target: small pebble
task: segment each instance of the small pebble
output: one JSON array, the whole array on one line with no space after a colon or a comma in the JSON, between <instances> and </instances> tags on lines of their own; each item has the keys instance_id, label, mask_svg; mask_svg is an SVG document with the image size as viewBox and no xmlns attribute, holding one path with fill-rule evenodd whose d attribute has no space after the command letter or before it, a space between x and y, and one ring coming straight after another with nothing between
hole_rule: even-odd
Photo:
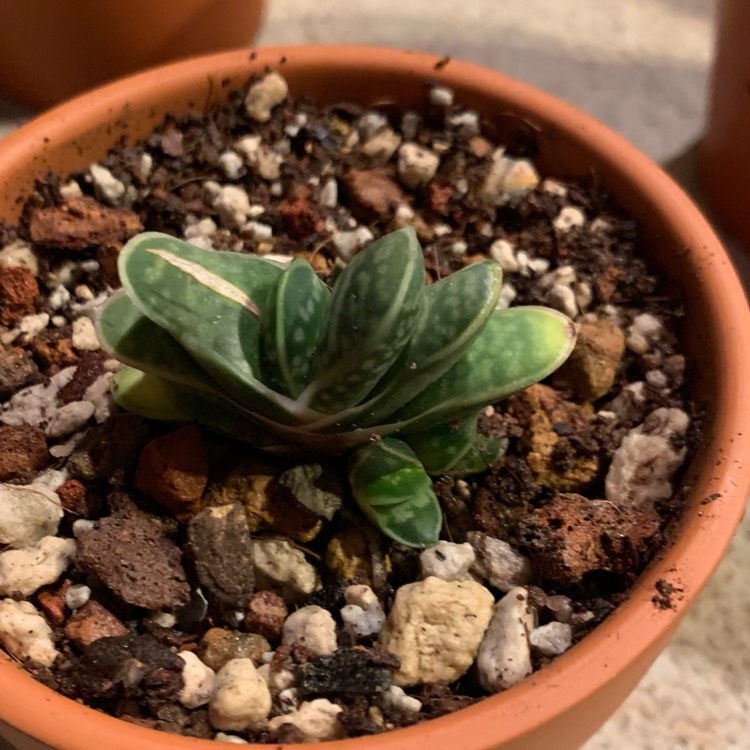
<instances>
[{"instance_id":1,"label":"small pebble","mask_svg":"<svg viewBox=\"0 0 750 750\"><path fill-rule=\"evenodd\" d=\"M100 349L100 345L93 322L87 317L80 317L73 322L72 331L72 341L74 348L80 351L95 351Z\"/></svg>"},{"instance_id":2,"label":"small pebble","mask_svg":"<svg viewBox=\"0 0 750 750\"><path fill-rule=\"evenodd\" d=\"M216 675L214 671L200 660L197 655L189 651L178 652L178 657L182 659L185 663L182 674L184 684L180 694L179 700L186 708L193 709L205 705L210 701L214 691L216 680Z\"/></svg>"},{"instance_id":3,"label":"small pebble","mask_svg":"<svg viewBox=\"0 0 750 750\"><path fill-rule=\"evenodd\" d=\"M558 656L568 650L572 644L572 628L569 624L560 622L550 622L531 631L529 638L530 645L535 649L545 656L550 657Z\"/></svg>"},{"instance_id":4,"label":"small pebble","mask_svg":"<svg viewBox=\"0 0 750 750\"><path fill-rule=\"evenodd\" d=\"M219 165L228 179L233 180L239 179L244 170L243 158L234 151L224 151L219 157L218 161Z\"/></svg>"},{"instance_id":5,"label":"small pebble","mask_svg":"<svg viewBox=\"0 0 750 750\"><path fill-rule=\"evenodd\" d=\"M336 624L329 612L318 605L310 605L301 608L290 615L285 622L283 628L282 643L291 647L298 646L303 647L316 657L332 654L337 650Z\"/></svg>"},{"instance_id":6,"label":"small pebble","mask_svg":"<svg viewBox=\"0 0 750 750\"><path fill-rule=\"evenodd\" d=\"M397 173L405 186L411 189L415 189L429 182L435 175L440 162L439 156L433 152L414 143L406 143L399 148L398 155Z\"/></svg>"},{"instance_id":7,"label":"small pebble","mask_svg":"<svg viewBox=\"0 0 750 750\"><path fill-rule=\"evenodd\" d=\"M562 208L559 214L552 222L554 227L560 232L566 232L573 228L585 225L586 217L582 210L573 206L567 206Z\"/></svg>"},{"instance_id":8,"label":"small pebble","mask_svg":"<svg viewBox=\"0 0 750 750\"><path fill-rule=\"evenodd\" d=\"M442 86L432 86L429 92L429 100L431 104L443 107L450 107L454 101L454 92L449 88Z\"/></svg>"},{"instance_id":9,"label":"small pebble","mask_svg":"<svg viewBox=\"0 0 750 750\"><path fill-rule=\"evenodd\" d=\"M126 189L124 183L117 179L110 170L98 164L95 163L90 165L89 170L94 186L96 192L103 201L112 205L117 205L121 203L125 195Z\"/></svg>"},{"instance_id":10,"label":"small pebble","mask_svg":"<svg viewBox=\"0 0 750 750\"><path fill-rule=\"evenodd\" d=\"M469 572L475 561L475 551L470 543L457 544L441 540L436 545L421 552L419 557L421 574L422 579L432 576L447 581L459 581L471 578Z\"/></svg>"},{"instance_id":11,"label":"small pebble","mask_svg":"<svg viewBox=\"0 0 750 750\"><path fill-rule=\"evenodd\" d=\"M65 594L65 600L66 606L72 610L82 607L90 598L92 592L90 588L83 584L76 584L69 587Z\"/></svg>"},{"instance_id":12,"label":"small pebble","mask_svg":"<svg viewBox=\"0 0 750 750\"><path fill-rule=\"evenodd\" d=\"M270 119L273 108L284 101L288 93L288 85L284 78L276 72L271 72L250 87L245 99L245 110L249 117L259 122L266 122Z\"/></svg>"}]
</instances>

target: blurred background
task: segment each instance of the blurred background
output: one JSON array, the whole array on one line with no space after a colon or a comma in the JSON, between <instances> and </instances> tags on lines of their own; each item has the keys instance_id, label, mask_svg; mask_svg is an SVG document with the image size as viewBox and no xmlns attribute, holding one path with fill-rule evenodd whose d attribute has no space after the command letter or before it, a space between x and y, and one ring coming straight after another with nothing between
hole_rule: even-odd
<instances>
[{"instance_id":1,"label":"blurred background","mask_svg":"<svg viewBox=\"0 0 750 750\"><path fill-rule=\"evenodd\" d=\"M566 100L606 123L667 168L701 201L695 175L695 146L704 129L715 28L715 0L465 0L462 4L451 0L269 0L256 45L327 42L367 43L446 54L492 68L532 84ZM586 746L584 750L748 750L750 746L750 564L750 523L746 521L721 567L671 645L620 710ZM8 133L39 109L2 100L0 104L0 134ZM8 29L7 6L27 7L26 1L0 2L0 28ZM746 280L750 278L744 255L734 250ZM214 12L201 22L204 29L219 20ZM108 44L97 54L114 56L115 48ZM28 62L31 50L21 47L18 53ZM0 69L5 49L0 30ZM177 28L176 34L186 40L190 32ZM114 4L88 3L106 7L105 15Z\"/></svg>"}]
</instances>

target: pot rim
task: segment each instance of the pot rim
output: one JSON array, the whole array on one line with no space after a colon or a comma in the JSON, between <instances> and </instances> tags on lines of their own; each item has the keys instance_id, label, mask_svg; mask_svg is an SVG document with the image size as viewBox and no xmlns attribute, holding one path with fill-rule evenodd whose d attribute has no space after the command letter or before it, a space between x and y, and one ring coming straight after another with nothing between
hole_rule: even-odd
<instances>
[{"instance_id":1,"label":"pot rim","mask_svg":"<svg viewBox=\"0 0 750 750\"><path fill-rule=\"evenodd\" d=\"M396 750L429 746L437 750L488 750L519 738L565 713L615 679L628 665L646 658L646 652L664 644L721 559L742 516L750 478L750 428L742 430L750 405L750 389L741 366L750 349L750 316L742 287L719 240L692 201L658 166L613 131L568 104L502 74L472 64L453 61L439 69L440 56L358 45L291 45L258 50L251 64L246 49L198 57L136 74L83 95L40 116L0 142L0 172L32 159L46 141L63 141L71 124L96 114L112 112L141 91L186 86L198 77L248 74L267 65L276 68L282 55L293 69L325 66L330 76L349 69L380 68L396 76L415 73L454 87L492 91L513 109L535 112L572 140L584 141L592 157L639 189L690 251L684 262L696 267L710 301L715 347L723 364L722 396L718 402L713 432L704 448L704 467L716 465L716 471L706 470L692 492L680 537L653 561L622 605L589 635L557 660L506 692L485 699L454 714L379 735L319 744L334 750ZM0 659L0 679L4 682L0 718L20 731L55 748L78 750L94 747L149 750L210 750L213 741L186 738L136 726L76 703L41 685L3 655ZM660 610L651 601L657 579L679 582L681 596L672 609ZM698 490L702 499L719 492L721 500L701 506ZM625 628L636 628L640 637L621 637Z\"/></svg>"}]
</instances>

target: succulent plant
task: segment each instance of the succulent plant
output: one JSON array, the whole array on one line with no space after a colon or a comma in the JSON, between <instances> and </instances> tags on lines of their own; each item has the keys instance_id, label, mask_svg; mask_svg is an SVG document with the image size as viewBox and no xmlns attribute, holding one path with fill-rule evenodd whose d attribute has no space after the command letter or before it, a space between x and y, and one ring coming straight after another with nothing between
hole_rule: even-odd
<instances>
[{"instance_id":1,"label":"succulent plant","mask_svg":"<svg viewBox=\"0 0 750 750\"><path fill-rule=\"evenodd\" d=\"M103 348L125 365L115 376L115 399L123 408L152 419L196 422L270 451L304 450L348 454L351 493L367 517L386 535L409 546L426 546L437 542L442 515L428 475L441 473L468 474L484 470L500 457L505 444L477 432L479 410L547 376L567 358L575 342L575 326L563 314L540 306L496 310L502 276L499 264L489 261L473 264L433 284L426 284L422 250L411 227L387 234L364 249L343 269L331 291L302 258L285 264L246 254L204 250L161 233L143 233L126 244L118 260L123 289L107 301L97 327Z\"/></svg>"}]
</instances>

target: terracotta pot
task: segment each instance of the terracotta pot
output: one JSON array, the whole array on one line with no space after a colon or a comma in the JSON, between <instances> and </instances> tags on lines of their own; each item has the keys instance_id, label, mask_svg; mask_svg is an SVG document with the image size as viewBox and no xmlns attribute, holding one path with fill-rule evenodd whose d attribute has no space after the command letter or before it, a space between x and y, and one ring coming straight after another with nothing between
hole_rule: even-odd
<instances>
[{"instance_id":1,"label":"terracotta pot","mask_svg":"<svg viewBox=\"0 0 750 750\"><path fill-rule=\"evenodd\" d=\"M750 126L750 48L747 43L747 34L750 27L750 4L744 0L721 0L718 4L716 52L711 77L709 108L706 132L700 145L700 177L711 212L746 248L750 248Z\"/></svg>"},{"instance_id":2,"label":"terracotta pot","mask_svg":"<svg viewBox=\"0 0 750 750\"><path fill-rule=\"evenodd\" d=\"M627 696L665 645L721 558L742 515L750 478L750 428L746 414L750 414L750 315L741 286L722 247L695 206L657 166L605 127L561 101L493 72L455 61L440 68L434 56L346 46L267 49L250 62L245 51L216 55L141 74L82 97L33 122L0 143L0 216L14 220L35 176L50 169L65 172L96 160L123 135L133 139L147 135L167 111L184 113L230 90L220 82L242 84L250 72L278 66L294 92L305 92L324 101L345 99L367 104L386 100L413 107L424 101L426 79L435 79L455 89L458 101L494 119L500 132L533 127L539 141L538 163L544 173L561 176L594 174L641 223L648 253L687 299L686 340L695 370L695 393L706 405L705 444L686 472L687 510L676 541L649 567L627 602L589 636L556 661L513 688L459 712L414 727L372 737L324 744L336 750L487 750L573 750L589 737ZM11 738L23 748L46 746L68 750L194 750L216 748L215 744L159 733L114 719L61 697L39 684L5 657L0 660L0 719L13 726ZM659 610L651 601L658 579L666 579L681 591L673 610Z\"/></svg>"},{"instance_id":3,"label":"terracotta pot","mask_svg":"<svg viewBox=\"0 0 750 750\"><path fill-rule=\"evenodd\" d=\"M49 106L106 81L159 64L186 57L231 48L250 43L256 36L261 23L265 0L119 0L115 3L96 0L67 0L60 2L45 0L0 0L0 94L34 106Z\"/></svg>"}]
</instances>

